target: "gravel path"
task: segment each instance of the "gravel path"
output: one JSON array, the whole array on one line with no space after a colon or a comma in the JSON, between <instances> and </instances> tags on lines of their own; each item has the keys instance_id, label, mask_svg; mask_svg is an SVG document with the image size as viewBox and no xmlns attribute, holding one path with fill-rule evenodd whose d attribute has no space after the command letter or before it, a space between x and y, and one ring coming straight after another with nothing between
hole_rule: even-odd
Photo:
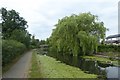
<instances>
[{"instance_id":1,"label":"gravel path","mask_svg":"<svg viewBox=\"0 0 120 80\"><path fill-rule=\"evenodd\" d=\"M30 51L26 53L12 66L3 76L3 78L27 78L28 74L29 66L30 68L30 63L32 55L32 51Z\"/></svg>"}]
</instances>

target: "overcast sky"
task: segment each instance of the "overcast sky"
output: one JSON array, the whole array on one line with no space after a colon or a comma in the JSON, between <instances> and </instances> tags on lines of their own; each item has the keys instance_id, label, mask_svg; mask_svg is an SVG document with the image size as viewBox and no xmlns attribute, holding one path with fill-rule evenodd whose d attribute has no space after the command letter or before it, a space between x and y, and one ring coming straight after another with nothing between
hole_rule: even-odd
<instances>
[{"instance_id":1,"label":"overcast sky","mask_svg":"<svg viewBox=\"0 0 120 80\"><path fill-rule=\"evenodd\" d=\"M68 16L72 14L77 14L85 12L90 12L95 15L98 15L99 19L99 20L104 22L106 28L109 28L109 31L105 34L110 35L117 34L118 32L118 1L120 0L0 0L0 7L6 7L8 10L13 9L20 13L20 16L26 18L24 19L28 22L29 28L27 29L30 33L35 35L36 37L37 38L41 40L41 39L45 39L49 37L51 34L55 24L57 23L58 19L60 19L64 17L64 16Z\"/></svg>"}]
</instances>

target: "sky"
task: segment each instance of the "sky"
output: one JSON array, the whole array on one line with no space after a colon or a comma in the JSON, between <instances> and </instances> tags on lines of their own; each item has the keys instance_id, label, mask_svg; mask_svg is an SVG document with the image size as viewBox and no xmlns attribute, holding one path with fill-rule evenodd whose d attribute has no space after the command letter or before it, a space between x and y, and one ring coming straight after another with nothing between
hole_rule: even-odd
<instances>
[{"instance_id":1,"label":"sky","mask_svg":"<svg viewBox=\"0 0 120 80\"><path fill-rule=\"evenodd\" d=\"M13 9L20 13L20 16L24 18L28 23L29 27L27 29L29 32L30 33L35 35L36 37L37 38L41 40L44 39L49 38L52 32L52 28L53 29L56 27L53 25L57 24L59 18L60 19L61 19L66 16L70 16L72 14L78 14L86 12L91 12L93 14L98 16L99 20L104 22L105 27L109 29L110 30L106 32L106 36L113 35L118 33L118 4L119 0L0 0L0 8L3 7L7 8L7 10L9 10Z\"/></svg>"}]
</instances>

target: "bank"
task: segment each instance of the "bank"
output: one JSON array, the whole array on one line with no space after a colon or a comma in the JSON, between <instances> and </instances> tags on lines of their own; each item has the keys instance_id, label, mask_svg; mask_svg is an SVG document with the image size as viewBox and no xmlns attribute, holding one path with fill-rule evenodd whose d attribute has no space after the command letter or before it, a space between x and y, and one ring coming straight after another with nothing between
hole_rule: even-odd
<instances>
[{"instance_id":1,"label":"bank","mask_svg":"<svg viewBox=\"0 0 120 80\"><path fill-rule=\"evenodd\" d=\"M120 60L111 59L111 58L107 56L105 57L101 55L95 55L93 56L82 56L82 58L91 60L101 62L99 63L105 64L109 64L115 66L120 66L119 62Z\"/></svg>"},{"instance_id":2,"label":"bank","mask_svg":"<svg viewBox=\"0 0 120 80\"><path fill-rule=\"evenodd\" d=\"M29 77L32 78L97 78L98 76L94 74L89 74L84 72L80 69L79 68L67 65L66 64L61 62L62 61L58 61L54 58L44 55L36 54L38 53L34 52L32 58L32 62L31 69L29 71Z\"/></svg>"}]
</instances>

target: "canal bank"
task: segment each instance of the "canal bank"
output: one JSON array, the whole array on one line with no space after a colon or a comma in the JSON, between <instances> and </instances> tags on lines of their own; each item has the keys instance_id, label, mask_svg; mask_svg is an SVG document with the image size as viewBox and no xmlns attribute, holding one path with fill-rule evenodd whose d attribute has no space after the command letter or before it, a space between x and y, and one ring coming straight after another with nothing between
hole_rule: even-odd
<instances>
[{"instance_id":1,"label":"canal bank","mask_svg":"<svg viewBox=\"0 0 120 80\"><path fill-rule=\"evenodd\" d=\"M59 61L52 57L44 55L40 55L40 54L33 53L34 57L33 59L36 59L37 63L36 62L32 62L33 67L32 65L31 68L29 71L29 77L31 78L35 77L33 78L97 78L97 75L93 74L90 74L86 73L79 68L71 66L61 62L62 61Z\"/></svg>"},{"instance_id":2,"label":"canal bank","mask_svg":"<svg viewBox=\"0 0 120 80\"><path fill-rule=\"evenodd\" d=\"M33 77L36 78L95 78L106 79L110 80L108 79L113 78L117 80L120 78L118 71L120 70L120 68L117 66L116 66L109 64L101 63L101 62L94 59L89 59L88 56L82 57L83 58L79 57L75 57L66 55L63 56L63 55L56 56L46 55L39 54L38 52L34 52L33 54L34 56L34 60L36 61L32 62L33 66L31 68L29 72L30 72L30 77L33 78ZM98 60L102 60L106 61L106 57L105 59L98 58Z\"/></svg>"},{"instance_id":3,"label":"canal bank","mask_svg":"<svg viewBox=\"0 0 120 80\"><path fill-rule=\"evenodd\" d=\"M111 59L95 56L85 56L77 57L65 55L60 55L56 54L58 55L48 55L51 56L62 62L67 64L68 65L80 68L80 69L86 73L93 74L99 75L97 76L100 78L113 78L118 80L119 79L120 79L119 71L120 69L119 65L117 60L109 60Z\"/></svg>"}]
</instances>

